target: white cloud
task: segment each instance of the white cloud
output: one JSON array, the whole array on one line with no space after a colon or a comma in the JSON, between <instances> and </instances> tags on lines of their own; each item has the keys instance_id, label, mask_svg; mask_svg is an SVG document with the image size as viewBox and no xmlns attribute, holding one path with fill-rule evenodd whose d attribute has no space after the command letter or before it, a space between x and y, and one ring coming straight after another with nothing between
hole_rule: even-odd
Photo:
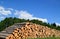
<instances>
[{"instance_id":1,"label":"white cloud","mask_svg":"<svg viewBox=\"0 0 60 39\"><path fill-rule=\"evenodd\" d=\"M31 14L26 11L17 11L16 9L15 15L18 15L18 18L25 19L31 19L29 20L35 19L45 22L47 22L47 19L39 18L35 17Z\"/></svg>"},{"instance_id":2,"label":"white cloud","mask_svg":"<svg viewBox=\"0 0 60 39\"><path fill-rule=\"evenodd\" d=\"M60 24L58 23L55 24L58 26L60 26Z\"/></svg>"},{"instance_id":3,"label":"white cloud","mask_svg":"<svg viewBox=\"0 0 60 39\"><path fill-rule=\"evenodd\" d=\"M9 8L8 9L8 10L12 10L13 11L15 9Z\"/></svg>"},{"instance_id":4,"label":"white cloud","mask_svg":"<svg viewBox=\"0 0 60 39\"><path fill-rule=\"evenodd\" d=\"M3 17L0 17L0 18L4 19L6 17L1 16Z\"/></svg>"},{"instance_id":5,"label":"white cloud","mask_svg":"<svg viewBox=\"0 0 60 39\"><path fill-rule=\"evenodd\" d=\"M4 7L0 6L0 14L3 15L7 15L11 14L11 11L10 10L6 10Z\"/></svg>"},{"instance_id":6,"label":"white cloud","mask_svg":"<svg viewBox=\"0 0 60 39\"><path fill-rule=\"evenodd\" d=\"M20 11L20 15L19 18L20 18L24 19L22 18L27 19L32 19L33 17L34 16L30 14L26 11Z\"/></svg>"},{"instance_id":7,"label":"white cloud","mask_svg":"<svg viewBox=\"0 0 60 39\"><path fill-rule=\"evenodd\" d=\"M0 17L0 21L5 19L5 17L1 16Z\"/></svg>"},{"instance_id":8,"label":"white cloud","mask_svg":"<svg viewBox=\"0 0 60 39\"><path fill-rule=\"evenodd\" d=\"M33 15L26 11L18 11L18 10L15 10L11 8L4 8L4 7L0 6L0 15L2 15L2 16L5 15L5 17L0 17L1 19L4 19L7 16L11 14L12 14L12 11L13 13L15 12L15 14L12 15L17 16L18 18L21 18L21 19L30 19L31 21L32 19L36 19L44 22L47 22L47 19L39 18L33 16ZM14 12L13 12L14 11Z\"/></svg>"},{"instance_id":9,"label":"white cloud","mask_svg":"<svg viewBox=\"0 0 60 39\"><path fill-rule=\"evenodd\" d=\"M0 20L6 19L4 18L7 17L11 16L11 18L13 14L13 17L15 17L23 19L30 19L28 20L36 19L44 22L48 22L49 21L45 18L40 18L36 17L28 12L26 11L20 10L22 11L16 10L15 10L12 8L5 8L1 6L0 7ZM60 26L60 24L58 23L55 24L58 26ZM13 12L14 13L12 13L12 12Z\"/></svg>"}]
</instances>

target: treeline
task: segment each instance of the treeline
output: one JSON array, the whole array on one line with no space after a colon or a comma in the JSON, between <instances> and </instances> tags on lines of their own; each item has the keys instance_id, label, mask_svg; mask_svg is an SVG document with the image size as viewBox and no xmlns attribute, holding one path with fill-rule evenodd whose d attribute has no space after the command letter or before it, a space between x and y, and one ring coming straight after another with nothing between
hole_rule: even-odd
<instances>
[{"instance_id":1,"label":"treeline","mask_svg":"<svg viewBox=\"0 0 60 39\"><path fill-rule=\"evenodd\" d=\"M9 17L10 18L6 18L0 22L0 31L1 31L10 26L14 24L14 23L18 23L27 22L27 21L31 22L42 25L47 26L54 29L60 30L60 26L58 26L54 23L51 24L44 22L38 20L32 19L34 20L29 20L28 18L28 20L16 18L15 16L15 18Z\"/></svg>"}]
</instances>

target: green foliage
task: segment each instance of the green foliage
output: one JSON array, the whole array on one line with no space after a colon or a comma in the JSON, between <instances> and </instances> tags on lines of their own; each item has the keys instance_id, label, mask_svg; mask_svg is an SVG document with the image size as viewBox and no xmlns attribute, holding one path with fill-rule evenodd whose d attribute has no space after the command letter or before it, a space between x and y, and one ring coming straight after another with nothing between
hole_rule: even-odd
<instances>
[{"instance_id":1,"label":"green foliage","mask_svg":"<svg viewBox=\"0 0 60 39\"><path fill-rule=\"evenodd\" d=\"M60 26L57 26L56 29L59 30L60 30Z\"/></svg>"},{"instance_id":2,"label":"green foliage","mask_svg":"<svg viewBox=\"0 0 60 39\"><path fill-rule=\"evenodd\" d=\"M32 23L41 24L42 26L43 22L38 20L32 19L34 20L31 20Z\"/></svg>"},{"instance_id":3,"label":"green foliage","mask_svg":"<svg viewBox=\"0 0 60 39\"><path fill-rule=\"evenodd\" d=\"M47 26L54 29L60 30L60 26L56 26L56 24L54 23L51 24L44 22L38 20L32 19L34 20L29 20L28 18L28 20L16 18L16 17L13 18L11 17L7 18L6 18L0 22L0 31L1 31L10 26L14 24L15 23L20 23L29 21L30 22L42 25Z\"/></svg>"}]
</instances>

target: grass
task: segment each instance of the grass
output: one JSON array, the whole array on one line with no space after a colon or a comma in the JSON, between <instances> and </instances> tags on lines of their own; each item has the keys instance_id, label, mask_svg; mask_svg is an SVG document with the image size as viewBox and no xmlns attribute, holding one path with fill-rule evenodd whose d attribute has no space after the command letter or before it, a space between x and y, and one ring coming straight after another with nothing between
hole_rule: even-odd
<instances>
[{"instance_id":1,"label":"grass","mask_svg":"<svg viewBox=\"0 0 60 39\"><path fill-rule=\"evenodd\" d=\"M29 39L60 39L60 37L50 37L48 38L26 38Z\"/></svg>"}]
</instances>

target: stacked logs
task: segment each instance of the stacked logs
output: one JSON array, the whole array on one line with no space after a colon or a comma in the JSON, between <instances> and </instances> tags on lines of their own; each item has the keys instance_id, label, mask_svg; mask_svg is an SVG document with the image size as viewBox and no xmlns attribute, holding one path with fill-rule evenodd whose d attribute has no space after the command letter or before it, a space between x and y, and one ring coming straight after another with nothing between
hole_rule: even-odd
<instances>
[{"instance_id":1,"label":"stacked logs","mask_svg":"<svg viewBox=\"0 0 60 39\"><path fill-rule=\"evenodd\" d=\"M22 27L18 28L16 28L13 32L13 33L7 36L6 39L16 39L29 38L38 38L51 37L59 37L60 35L60 31L53 29L49 28L46 26L39 25L31 23L25 23L27 24Z\"/></svg>"}]
</instances>

